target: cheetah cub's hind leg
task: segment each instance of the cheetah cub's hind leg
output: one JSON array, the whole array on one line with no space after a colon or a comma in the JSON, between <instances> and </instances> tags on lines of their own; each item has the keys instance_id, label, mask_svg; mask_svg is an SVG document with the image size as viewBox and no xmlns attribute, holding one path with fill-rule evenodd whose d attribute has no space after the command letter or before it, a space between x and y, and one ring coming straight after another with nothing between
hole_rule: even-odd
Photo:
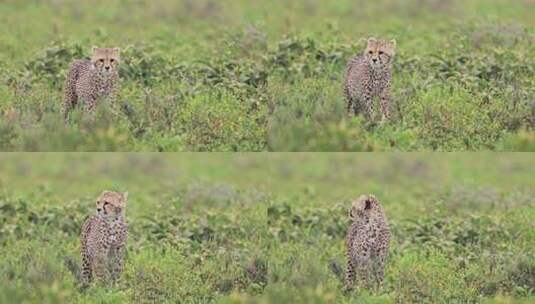
<instances>
[{"instance_id":1,"label":"cheetah cub's hind leg","mask_svg":"<svg viewBox=\"0 0 535 304\"><path fill-rule=\"evenodd\" d=\"M64 88L64 97L62 109L62 116L67 119L70 111L77 105L78 97L76 91L76 84L78 80L78 73L79 67L77 63L74 63L71 67L67 75Z\"/></svg>"},{"instance_id":2,"label":"cheetah cub's hind leg","mask_svg":"<svg viewBox=\"0 0 535 304\"><path fill-rule=\"evenodd\" d=\"M92 262L90 257L87 253L86 250L83 250L82 257L81 278L81 285L84 287L88 286L89 284L92 280Z\"/></svg>"},{"instance_id":3,"label":"cheetah cub's hind leg","mask_svg":"<svg viewBox=\"0 0 535 304\"><path fill-rule=\"evenodd\" d=\"M111 275L112 284L115 285L117 284L120 278L121 273L123 272L124 264L124 247L122 246L120 247L112 248L112 250L110 250L110 263L109 267Z\"/></svg>"},{"instance_id":4,"label":"cheetah cub's hind leg","mask_svg":"<svg viewBox=\"0 0 535 304\"><path fill-rule=\"evenodd\" d=\"M344 293L345 292L349 292L354 289L353 288L355 281L355 266L351 258L352 257L348 257L347 264L345 280L343 288Z\"/></svg>"},{"instance_id":5,"label":"cheetah cub's hind leg","mask_svg":"<svg viewBox=\"0 0 535 304\"><path fill-rule=\"evenodd\" d=\"M89 237L91 233L93 226L93 219L89 218L82 226L81 237L81 254L82 258L81 273L81 283L83 288L89 285L93 278L93 272L92 268L94 263L92 254L90 251L91 244L89 244Z\"/></svg>"},{"instance_id":6,"label":"cheetah cub's hind leg","mask_svg":"<svg viewBox=\"0 0 535 304\"><path fill-rule=\"evenodd\" d=\"M356 107L357 106L357 102L355 101L353 96L351 96L351 93L347 85L344 88L344 95L346 103L346 108L347 114L350 118L357 115L358 111Z\"/></svg>"},{"instance_id":7,"label":"cheetah cub's hind leg","mask_svg":"<svg viewBox=\"0 0 535 304\"><path fill-rule=\"evenodd\" d=\"M388 252L387 248L380 248L376 254L373 260L373 272L374 284L377 291L382 285L384 279L385 267L388 254Z\"/></svg>"}]
</instances>

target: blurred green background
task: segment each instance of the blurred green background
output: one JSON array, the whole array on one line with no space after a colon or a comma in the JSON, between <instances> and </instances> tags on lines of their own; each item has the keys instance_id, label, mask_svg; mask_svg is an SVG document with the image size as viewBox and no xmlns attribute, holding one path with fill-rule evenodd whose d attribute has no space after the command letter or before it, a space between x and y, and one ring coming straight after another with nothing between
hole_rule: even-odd
<instances>
[{"instance_id":1,"label":"blurred green background","mask_svg":"<svg viewBox=\"0 0 535 304\"><path fill-rule=\"evenodd\" d=\"M8 1L0 3L0 44L0 149L22 151L358 151L485 150L534 151L535 99L535 40L534 25L535 5L533 1L480 0L336 1L308 0L280 1L211 0L149 1ZM363 49L365 37L396 38L398 43L393 86L393 121L378 126L346 117L341 87L346 60ZM92 45L121 47L123 61L121 72L123 83L119 102L110 109L103 105L96 122L88 121L77 112L66 126L60 117L63 81L69 64L73 59L88 56Z\"/></svg>"},{"instance_id":2,"label":"blurred green background","mask_svg":"<svg viewBox=\"0 0 535 304\"><path fill-rule=\"evenodd\" d=\"M534 156L522 153L386 154L332 154L310 153L211 154L197 153L165 154L91 153L31 153L7 154L0 154L0 282L0 302L161 303L349 303L450 302L528 303L533 301L535 258L533 250L535 243ZM113 288L92 287L82 292L77 289L77 266L79 262L79 229L84 219L93 212L94 200L104 188L130 192L127 213L130 229L126 270L120 284ZM341 292L340 272L345 266L344 236L348 223L347 209L352 199L363 193L373 193L380 199L388 216L393 236L384 287L376 293L362 291L346 295Z\"/></svg>"}]
</instances>

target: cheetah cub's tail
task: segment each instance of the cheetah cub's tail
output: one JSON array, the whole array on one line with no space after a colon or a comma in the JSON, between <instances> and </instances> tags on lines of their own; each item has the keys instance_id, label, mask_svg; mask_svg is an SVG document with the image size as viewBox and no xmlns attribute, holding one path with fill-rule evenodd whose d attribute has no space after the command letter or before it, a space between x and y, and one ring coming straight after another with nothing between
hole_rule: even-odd
<instances>
[{"instance_id":1,"label":"cheetah cub's tail","mask_svg":"<svg viewBox=\"0 0 535 304\"><path fill-rule=\"evenodd\" d=\"M65 267L72 273L77 283L81 284L82 280L81 279L81 271L79 263L74 259L71 257L65 257L64 260Z\"/></svg>"},{"instance_id":2,"label":"cheetah cub's tail","mask_svg":"<svg viewBox=\"0 0 535 304\"><path fill-rule=\"evenodd\" d=\"M345 273L344 272L344 268L335 260L331 260L329 263L329 268L342 284L344 283L344 277Z\"/></svg>"}]
</instances>

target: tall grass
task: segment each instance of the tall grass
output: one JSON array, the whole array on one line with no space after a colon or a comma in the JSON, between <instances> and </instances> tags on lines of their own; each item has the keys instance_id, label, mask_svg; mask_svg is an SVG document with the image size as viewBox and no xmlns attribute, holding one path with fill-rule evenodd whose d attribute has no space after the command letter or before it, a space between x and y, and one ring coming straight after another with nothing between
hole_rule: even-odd
<instances>
[{"instance_id":1,"label":"tall grass","mask_svg":"<svg viewBox=\"0 0 535 304\"><path fill-rule=\"evenodd\" d=\"M526 154L455 154L441 155L415 154L400 155L386 154L208 154L83 154L0 154L0 303L125 303L353 303L416 302L420 303L481 302L532 302L534 298L534 235L533 156ZM94 210L94 199L104 188L130 192L126 213L129 229L125 270L117 286L92 285L87 289L79 289L79 236L81 224ZM348 223L347 209L352 199L363 193L374 193L380 198L389 220L392 238L384 285L377 291L359 290L344 295L341 279L345 265L345 233Z\"/></svg>"},{"instance_id":2,"label":"tall grass","mask_svg":"<svg viewBox=\"0 0 535 304\"><path fill-rule=\"evenodd\" d=\"M158 1L123 4L119 1L79 1L75 3L51 1L10 1L0 4L1 22L11 26L1 31L0 74L0 146L2 150L196 151L278 151L447 150L533 150L535 57L533 23L534 6L527 2L491 1L377 1L373 3L348 1L227 1L224 6L215 1L185 1ZM371 35L396 38L399 42L394 71L392 121L381 125L347 118L341 88L346 60L363 49L363 39ZM86 57L92 45L118 45L123 49L121 70L122 90L113 111L102 106L102 115L92 122L90 131L84 122L76 119L64 125L60 117L63 81L69 63L76 58Z\"/></svg>"}]
</instances>

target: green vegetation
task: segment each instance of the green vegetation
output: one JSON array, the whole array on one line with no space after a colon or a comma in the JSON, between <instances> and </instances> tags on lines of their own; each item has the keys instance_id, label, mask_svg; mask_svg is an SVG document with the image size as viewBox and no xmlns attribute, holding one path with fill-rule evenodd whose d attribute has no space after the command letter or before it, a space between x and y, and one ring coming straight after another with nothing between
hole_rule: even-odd
<instances>
[{"instance_id":1,"label":"green vegetation","mask_svg":"<svg viewBox=\"0 0 535 304\"><path fill-rule=\"evenodd\" d=\"M528 154L375 154L197 154L0 154L0 303L263 303L532 303L535 299L535 228L534 157ZM79 257L79 230L84 218L93 212L94 199L104 189L129 190L127 213L130 227L126 268L121 283L115 287L92 287L84 291L78 290L76 273ZM362 193L375 193L382 202L388 216L393 236L384 286L376 293L363 291L343 295L337 273L344 268L344 234L348 224L347 209L351 199Z\"/></svg>"},{"instance_id":2,"label":"green vegetation","mask_svg":"<svg viewBox=\"0 0 535 304\"><path fill-rule=\"evenodd\" d=\"M77 151L250 151L265 150L286 151L483 150L534 151L535 103L535 6L529 1L484 0L464 1L459 0L363 1L256 1L234 0L222 2L210 0L154 1L28 1L0 2L0 22L6 25L0 31L0 150ZM364 39L370 35L398 39L393 88L394 117L390 123L377 125L346 117L341 89L346 60L363 48ZM60 116L63 80L71 59L87 56L92 45L120 46L123 50L121 73L123 85L118 103L109 109L103 104L94 122L77 114L65 125Z\"/></svg>"}]
</instances>

